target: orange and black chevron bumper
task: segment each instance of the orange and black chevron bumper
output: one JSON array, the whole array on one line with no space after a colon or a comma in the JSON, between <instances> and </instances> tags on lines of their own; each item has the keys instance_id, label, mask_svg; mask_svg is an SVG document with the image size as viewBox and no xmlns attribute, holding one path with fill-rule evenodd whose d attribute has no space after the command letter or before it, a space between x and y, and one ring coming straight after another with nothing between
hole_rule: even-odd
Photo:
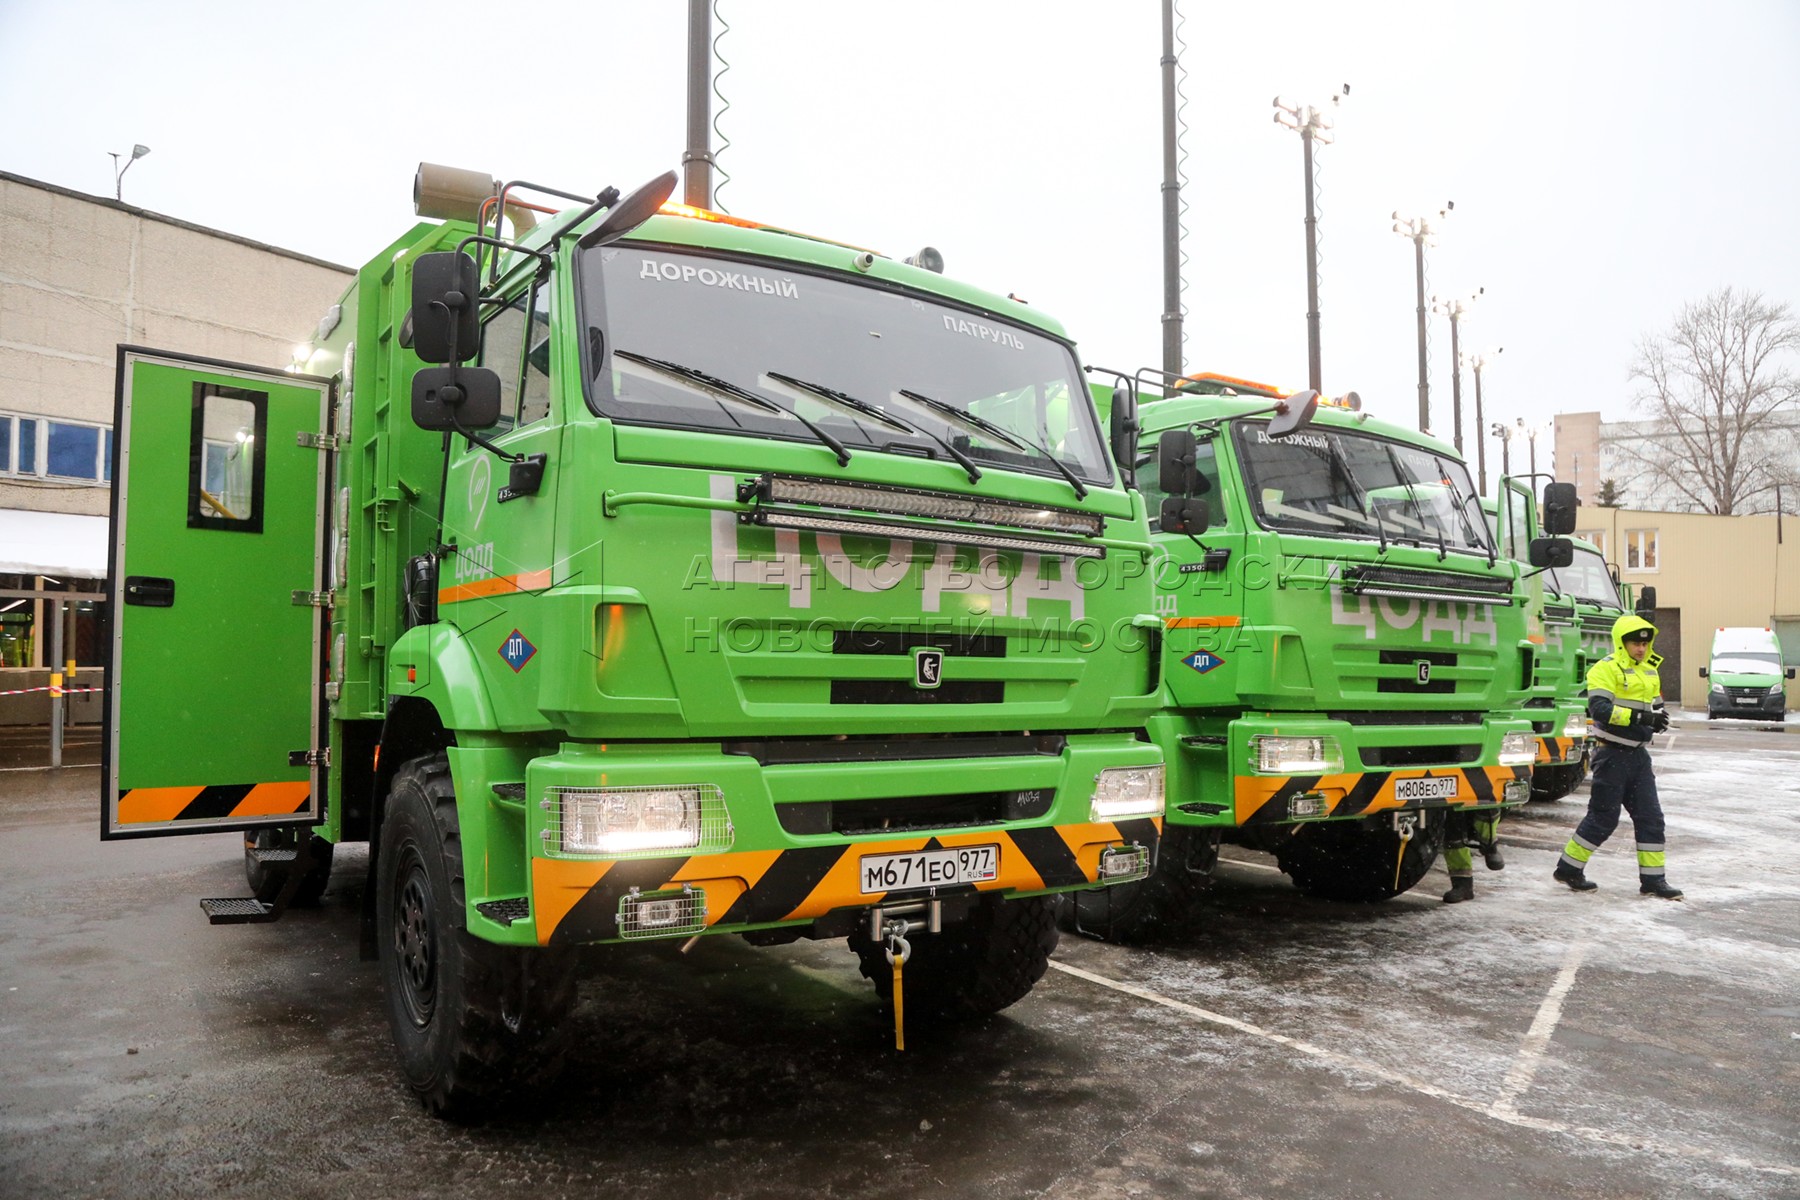
<instances>
[{"instance_id":1,"label":"orange and black chevron bumper","mask_svg":"<svg viewBox=\"0 0 1800 1200\"><path fill-rule=\"evenodd\" d=\"M1367 815L1385 811L1463 806L1489 806L1505 803L1505 786L1516 779L1529 787L1530 767L1488 766L1319 775L1273 776L1236 776L1234 783L1236 821L1239 825L1285 823L1296 820ZM1426 780L1455 781L1455 795L1432 795L1427 798L1412 798L1407 794L1448 792L1448 781L1432 785L1411 782Z\"/></svg>"},{"instance_id":2,"label":"orange and black chevron bumper","mask_svg":"<svg viewBox=\"0 0 1800 1200\"><path fill-rule=\"evenodd\" d=\"M1538 737L1535 765L1549 766L1566 764L1579 761L1582 753L1584 739L1560 737Z\"/></svg>"},{"instance_id":3,"label":"orange and black chevron bumper","mask_svg":"<svg viewBox=\"0 0 1800 1200\"><path fill-rule=\"evenodd\" d=\"M234 822L274 816L302 814L308 812L312 786L305 781L290 782L123 788L118 793L115 827L150 826L218 825L229 828Z\"/></svg>"},{"instance_id":4,"label":"orange and black chevron bumper","mask_svg":"<svg viewBox=\"0 0 1800 1200\"><path fill-rule=\"evenodd\" d=\"M619 939L621 906L633 891L652 893L688 888L704 895L704 927L708 931L812 920L838 909L871 907L892 900L920 898L928 892L869 892L862 890L862 860L870 856L962 847L997 846L999 862L993 879L937 889L937 896L983 892L1033 894L1099 883L1101 855L1110 848L1135 845L1153 849L1161 832L1161 818L846 843L780 850L731 852L690 857L604 862L532 859L531 904L540 943L565 945Z\"/></svg>"}]
</instances>

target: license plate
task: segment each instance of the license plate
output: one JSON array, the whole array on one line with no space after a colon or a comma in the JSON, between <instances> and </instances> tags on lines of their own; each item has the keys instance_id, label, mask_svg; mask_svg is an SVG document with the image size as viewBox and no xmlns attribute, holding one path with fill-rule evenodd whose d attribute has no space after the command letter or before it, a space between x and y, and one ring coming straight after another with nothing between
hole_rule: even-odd
<instances>
[{"instance_id":1,"label":"license plate","mask_svg":"<svg viewBox=\"0 0 1800 1200\"><path fill-rule=\"evenodd\" d=\"M1430 778L1410 778L1396 781L1395 789L1397 800L1406 801L1433 799L1451 799L1457 797L1459 790L1458 778L1446 776Z\"/></svg>"},{"instance_id":2,"label":"license plate","mask_svg":"<svg viewBox=\"0 0 1800 1200\"><path fill-rule=\"evenodd\" d=\"M995 880L998 873L999 849L997 845L979 845L902 853L864 856L860 861L861 892L868 894L915 888L950 886Z\"/></svg>"},{"instance_id":3,"label":"license plate","mask_svg":"<svg viewBox=\"0 0 1800 1200\"><path fill-rule=\"evenodd\" d=\"M1757 702L1752 698L1736 698L1734 703L1742 705L1751 705Z\"/></svg>"}]
</instances>

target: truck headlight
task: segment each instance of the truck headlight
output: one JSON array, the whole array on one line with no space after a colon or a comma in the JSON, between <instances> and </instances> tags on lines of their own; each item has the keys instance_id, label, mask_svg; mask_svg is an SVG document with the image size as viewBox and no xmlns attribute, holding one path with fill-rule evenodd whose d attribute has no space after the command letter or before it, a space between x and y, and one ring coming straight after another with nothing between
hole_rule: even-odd
<instances>
[{"instance_id":1,"label":"truck headlight","mask_svg":"<svg viewBox=\"0 0 1800 1200\"><path fill-rule=\"evenodd\" d=\"M1162 815L1164 808L1164 767L1156 766L1104 769L1097 775L1091 801L1091 820L1096 823L1128 817L1150 817Z\"/></svg>"},{"instance_id":2,"label":"truck headlight","mask_svg":"<svg viewBox=\"0 0 1800 1200\"><path fill-rule=\"evenodd\" d=\"M1726 691L1723 685L1715 682L1711 686L1710 693L1722 694Z\"/></svg>"},{"instance_id":3,"label":"truck headlight","mask_svg":"<svg viewBox=\"0 0 1800 1200\"><path fill-rule=\"evenodd\" d=\"M1587 730L1587 721L1584 713L1573 713L1566 718L1562 736L1566 738L1582 738L1586 736Z\"/></svg>"},{"instance_id":4,"label":"truck headlight","mask_svg":"<svg viewBox=\"0 0 1800 1200\"><path fill-rule=\"evenodd\" d=\"M1537 756L1534 736L1530 732L1518 731L1504 734L1501 741L1497 762L1503 766L1527 766L1532 764Z\"/></svg>"},{"instance_id":5,"label":"truck headlight","mask_svg":"<svg viewBox=\"0 0 1800 1200\"><path fill-rule=\"evenodd\" d=\"M1785 685L1778 683L1770 687L1769 694L1774 695L1785 694Z\"/></svg>"},{"instance_id":6,"label":"truck headlight","mask_svg":"<svg viewBox=\"0 0 1800 1200\"><path fill-rule=\"evenodd\" d=\"M1304 737L1260 736L1253 739L1256 768L1259 773L1288 775L1297 774L1324 774L1342 771L1343 758L1336 738L1327 736Z\"/></svg>"},{"instance_id":7,"label":"truck headlight","mask_svg":"<svg viewBox=\"0 0 1800 1200\"><path fill-rule=\"evenodd\" d=\"M552 854L609 856L636 856L724 849L732 840L732 826L725 813L721 791L712 784L602 788L552 788L543 805L552 818L542 837Z\"/></svg>"}]
</instances>

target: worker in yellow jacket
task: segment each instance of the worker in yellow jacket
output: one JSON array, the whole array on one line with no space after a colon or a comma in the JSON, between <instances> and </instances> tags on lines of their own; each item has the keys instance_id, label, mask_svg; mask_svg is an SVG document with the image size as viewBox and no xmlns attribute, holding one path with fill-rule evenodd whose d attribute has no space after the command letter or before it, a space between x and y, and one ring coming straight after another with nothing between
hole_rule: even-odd
<instances>
[{"instance_id":1,"label":"worker in yellow jacket","mask_svg":"<svg viewBox=\"0 0 1800 1200\"><path fill-rule=\"evenodd\" d=\"M1662 659L1654 651L1655 627L1645 619L1627 613L1613 624L1614 654L1593 664L1587 675L1588 713L1595 740L1588 812L1565 847L1553 876L1578 892L1592 891L1598 886L1585 877L1585 865L1618 824L1621 809L1630 814L1634 825L1641 894L1679 901L1684 894L1667 883L1665 873L1664 819L1659 802L1648 745L1653 734L1667 730L1669 719L1662 703L1658 667Z\"/></svg>"}]
</instances>

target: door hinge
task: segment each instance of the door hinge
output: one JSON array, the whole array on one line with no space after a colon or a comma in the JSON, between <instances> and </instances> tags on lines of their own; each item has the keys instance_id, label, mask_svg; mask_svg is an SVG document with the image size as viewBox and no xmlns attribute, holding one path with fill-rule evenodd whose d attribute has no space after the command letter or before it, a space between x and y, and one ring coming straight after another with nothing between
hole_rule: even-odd
<instances>
[{"instance_id":1,"label":"door hinge","mask_svg":"<svg viewBox=\"0 0 1800 1200\"><path fill-rule=\"evenodd\" d=\"M304 766L329 768L331 764L331 755L329 747L317 750L293 750L288 753L288 766Z\"/></svg>"},{"instance_id":2,"label":"door hinge","mask_svg":"<svg viewBox=\"0 0 1800 1200\"><path fill-rule=\"evenodd\" d=\"M293 606L328 608L332 607L335 602L335 592L330 590L319 592L307 590L294 590L291 594L291 601Z\"/></svg>"},{"instance_id":3,"label":"door hinge","mask_svg":"<svg viewBox=\"0 0 1800 1200\"><path fill-rule=\"evenodd\" d=\"M297 431L297 444L303 448L310 448L328 451L334 451L340 448L343 439L338 436L319 432L307 431Z\"/></svg>"}]
</instances>

